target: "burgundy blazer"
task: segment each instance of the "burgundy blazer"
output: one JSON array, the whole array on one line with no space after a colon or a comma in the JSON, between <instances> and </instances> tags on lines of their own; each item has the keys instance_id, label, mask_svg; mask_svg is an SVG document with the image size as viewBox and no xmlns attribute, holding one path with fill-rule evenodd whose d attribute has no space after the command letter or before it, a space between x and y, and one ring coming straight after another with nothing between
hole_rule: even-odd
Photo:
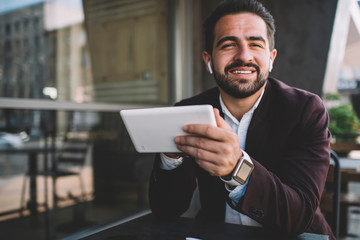
<instances>
[{"instance_id":1,"label":"burgundy blazer","mask_svg":"<svg viewBox=\"0 0 360 240\"><path fill-rule=\"evenodd\" d=\"M331 229L321 213L319 207L320 200L324 187L330 160L330 134L328 130L328 114L321 100L318 96L300 89L293 88L273 78L269 78L261 102L255 111L248 130L245 150L250 156L254 164L254 169L249 180L245 195L237 205L232 207L260 223L270 231L281 234L294 235L307 232L329 235L330 239L334 239ZM150 181L149 201L151 210L157 215L164 217L172 217L179 216L188 209L197 183L199 188L201 208L197 214L198 218L209 220L224 221L225 213L225 204L229 199L223 183L219 178L212 176L198 166L192 158L185 159L182 165L170 172L159 168L160 157L157 153ZM218 88L214 88L191 98L183 100L175 105L210 104L221 111Z\"/></svg>"}]
</instances>

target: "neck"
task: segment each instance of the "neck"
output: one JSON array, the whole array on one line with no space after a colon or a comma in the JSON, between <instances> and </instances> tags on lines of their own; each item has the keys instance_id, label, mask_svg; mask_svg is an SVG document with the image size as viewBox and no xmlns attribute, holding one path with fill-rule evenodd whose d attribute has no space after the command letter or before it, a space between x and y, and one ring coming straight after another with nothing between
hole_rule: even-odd
<instances>
[{"instance_id":1,"label":"neck","mask_svg":"<svg viewBox=\"0 0 360 240\"><path fill-rule=\"evenodd\" d=\"M257 92L250 96L246 98L241 99L232 97L226 93L220 88L219 88L221 96L221 97L225 105L232 115L239 121L240 121L244 114L250 110L254 105L260 96L262 92L266 85L265 83L264 86L257 91Z\"/></svg>"}]
</instances>

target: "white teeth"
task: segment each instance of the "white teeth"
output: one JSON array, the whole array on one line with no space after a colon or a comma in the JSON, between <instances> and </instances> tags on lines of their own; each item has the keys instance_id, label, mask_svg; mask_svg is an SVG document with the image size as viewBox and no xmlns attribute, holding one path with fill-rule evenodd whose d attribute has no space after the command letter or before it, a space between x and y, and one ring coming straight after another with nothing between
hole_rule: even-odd
<instances>
[{"instance_id":1,"label":"white teeth","mask_svg":"<svg viewBox=\"0 0 360 240\"><path fill-rule=\"evenodd\" d=\"M233 73L238 74L249 74L252 72L250 71L242 71L237 70L233 71Z\"/></svg>"}]
</instances>

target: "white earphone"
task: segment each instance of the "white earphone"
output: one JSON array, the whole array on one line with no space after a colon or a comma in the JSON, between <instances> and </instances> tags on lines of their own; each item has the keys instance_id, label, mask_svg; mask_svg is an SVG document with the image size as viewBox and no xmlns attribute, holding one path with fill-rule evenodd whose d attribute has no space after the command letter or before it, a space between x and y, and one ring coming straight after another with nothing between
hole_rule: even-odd
<instances>
[{"instance_id":1,"label":"white earphone","mask_svg":"<svg viewBox=\"0 0 360 240\"><path fill-rule=\"evenodd\" d=\"M210 62L209 60L207 65L210 73L210 74L214 74L213 73Z\"/></svg>"},{"instance_id":2,"label":"white earphone","mask_svg":"<svg viewBox=\"0 0 360 240\"><path fill-rule=\"evenodd\" d=\"M273 64L271 58L269 61L269 72L271 72L273 67Z\"/></svg>"}]
</instances>

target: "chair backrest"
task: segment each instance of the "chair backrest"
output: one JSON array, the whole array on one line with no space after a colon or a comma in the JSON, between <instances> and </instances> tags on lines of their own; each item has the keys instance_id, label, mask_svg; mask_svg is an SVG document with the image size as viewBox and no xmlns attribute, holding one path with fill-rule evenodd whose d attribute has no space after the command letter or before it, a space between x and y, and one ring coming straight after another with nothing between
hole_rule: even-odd
<instances>
[{"instance_id":1,"label":"chair backrest","mask_svg":"<svg viewBox=\"0 0 360 240\"><path fill-rule=\"evenodd\" d=\"M63 145L57 155L57 164L61 169L61 165L65 165L74 167L75 166L82 166L85 164L86 156L88 148L88 143L87 139L78 137L72 137L70 138L66 138Z\"/></svg>"},{"instance_id":2,"label":"chair backrest","mask_svg":"<svg viewBox=\"0 0 360 240\"><path fill-rule=\"evenodd\" d=\"M326 183L325 189L322 195L320 207L331 227L336 238L338 238L339 228L339 219L340 197L340 164L339 159L337 155L334 151L331 151L331 159L332 161L329 167Z\"/></svg>"}]
</instances>

